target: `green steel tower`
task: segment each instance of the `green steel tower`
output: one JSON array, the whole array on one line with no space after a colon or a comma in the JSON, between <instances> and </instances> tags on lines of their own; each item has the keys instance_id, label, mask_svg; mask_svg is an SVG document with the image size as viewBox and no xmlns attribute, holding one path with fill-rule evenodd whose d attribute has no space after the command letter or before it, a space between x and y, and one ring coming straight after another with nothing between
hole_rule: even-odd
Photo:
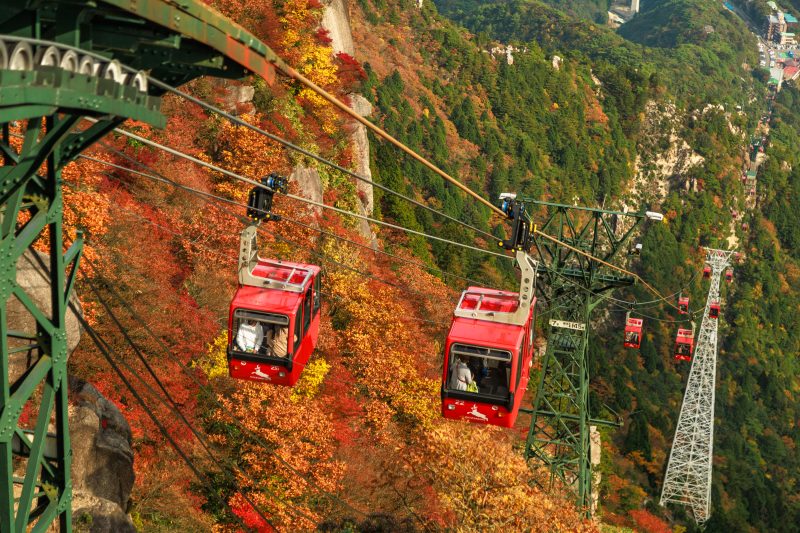
<instances>
[{"instance_id":1,"label":"green steel tower","mask_svg":"<svg viewBox=\"0 0 800 533\"><path fill-rule=\"evenodd\" d=\"M44 531L57 522L62 532L71 532L71 451L67 412L67 346L65 320L69 298L76 279L82 244L80 236L65 250L61 169L129 117L162 128L166 120L159 110L161 87L150 83L151 77L176 86L202 75L239 78L252 71L270 81L274 80L276 55L260 41L198 0L174 2L167 0L5 0L0 15L0 114L2 162L0 169L0 352L2 356L0 391L0 532ZM38 306L17 282L17 262L37 240L49 249L50 306ZM9 330L8 304L14 298L26 309L31 330ZM33 425L20 421L23 410L32 415Z\"/></svg>"},{"instance_id":2,"label":"green steel tower","mask_svg":"<svg viewBox=\"0 0 800 533\"><path fill-rule=\"evenodd\" d=\"M591 313L609 291L635 283L635 276L610 263L622 253L638 254L639 246L625 247L626 242L640 223L647 218L661 220L661 214L650 212L621 212L564 205L523 198L529 216L543 215L543 224L533 226L531 254L540 264L540 280L544 281L541 291L550 305L544 329L547 333L547 347L541 363L541 375L532 410L532 420L525 446L525 459L535 458L550 467L552 481L557 479L574 488L577 494L577 505L590 514L592 505L592 479L590 453L590 426L617 423L595 419L589 401L589 376L588 351Z\"/></svg>"}]
</instances>

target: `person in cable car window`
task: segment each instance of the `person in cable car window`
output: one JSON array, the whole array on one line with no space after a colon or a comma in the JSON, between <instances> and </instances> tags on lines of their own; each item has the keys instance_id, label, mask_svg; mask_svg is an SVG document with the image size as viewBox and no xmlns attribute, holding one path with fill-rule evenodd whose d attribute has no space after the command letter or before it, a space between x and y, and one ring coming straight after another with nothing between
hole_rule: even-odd
<instances>
[{"instance_id":1,"label":"person in cable car window","mask_svg":"<svg viewBox=\"0 0 800 533\"><path fill-rule=\"evenodd\" d=\"M677 349L678 354L683 355L687 355L688 357L690 349L688 344L680 343L678 346L678 351Z\"/></svg>"},{"instance_id":2,"label":"person in cable car window","mask_svg":"<svg viewBox=\"0 0 800 533\"><path fill-rule=\"evenodd\" d=\"M469 384L473 382L473 376L471 371L463 358L459 357L453 371L451 379L450 388L454 390L463 391L467 391Z\"/></svg>"},{"instance_id":3,"label":"person in cable car window","mask_svg":"<svg viewBox=\"0 0 800 533\"><path fill-rule=\"evenodd\" d=\"M276 357L286 357L288 353L288 327L275 326L271 333L269 341L268 340L272 355Z\"/></svg>"},{"instance_id":4,"label":"person in cable car window","mask_svg":"<svg viewBox=\"0 0 800 533\"><path fill-rule=\"evenodd\" d=\"M264 339L264 335L262 326L259 322L250 320L244 319L238 328L236 339L236 344L241 351L249 353L256 353L261 347Z\"/></svg>"},{"instance_id":5,"label":"person in cable car window","mask_svg":"<svg viewBox=\"0 0 800 533\"><path fill-rule=\"evenodd\" d=\"M637 332L632 331L628 331L625 335L625 341L629 343L636 344L638 344L639 337Z\"/></svg>"}]
</instances>

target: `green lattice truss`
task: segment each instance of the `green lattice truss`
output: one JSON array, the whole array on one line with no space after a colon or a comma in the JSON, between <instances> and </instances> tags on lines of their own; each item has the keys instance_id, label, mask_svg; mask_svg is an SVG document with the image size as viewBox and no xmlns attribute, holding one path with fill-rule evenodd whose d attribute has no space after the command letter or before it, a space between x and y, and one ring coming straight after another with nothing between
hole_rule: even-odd
<instances>
[{"instance_id":1,"label":"green lattice truss","mask_svg":"<svg viewBox=\"0 0 800 533\"><path fill-rule=\"evenodd\" d=\"M0 15L0 148L3 165L0 169L0 351L2 355L0 386L0 528L1 532L44 531L58 520L61 532L71 532L71 452L67 416L67 346L65 319L69 297L76 278L83 239L79 237L65 250L62 222L61 168L129 117L162 128L166 122L159 110L159 92L148 83L144 71L173 86L203 75L242 78L249 70L272 82L274 53L249 33L196 0L141 0L133 1L113 0L5 0ZM45 242L50 254L51 305L39 306L17 283L17 263L35 241ZM9 331L8 305L13 298L26 309L31 330ZM19 421L24 409L33 423ZM86 116L95 119L91 124L83 121Z\"/></svg>"},{"instance_id":2,"label":"green lattice truss","mask_svg":"<svg viewBox=\"0 0 800 533\"><path fill-rule=\"evenodd\" d=\"M589 367L588 363L589 321L592 310L600 303L602 295L615 288L633 284L634 279L570 249L574 248L608 263L612 262L621 252L626 253L625 244L641 221L648 216L644 213L626 213L525 200L530 214L534 215L537 208L544 214L544 223L537 227L538 231L556 238L559 244L534 231L531 255L541 262L540 278L545 299L550 305L543 329L547 332L547 347L542 362L540 379L532 410L532 420L525 447L526 460L534 458L546 464L552 473L551 481L559 480L575 489L578 506L588 514L592 508L592 481L590 451L590 426L615 423L593 418L589 400Z\"/></svg>"}]
</instances>

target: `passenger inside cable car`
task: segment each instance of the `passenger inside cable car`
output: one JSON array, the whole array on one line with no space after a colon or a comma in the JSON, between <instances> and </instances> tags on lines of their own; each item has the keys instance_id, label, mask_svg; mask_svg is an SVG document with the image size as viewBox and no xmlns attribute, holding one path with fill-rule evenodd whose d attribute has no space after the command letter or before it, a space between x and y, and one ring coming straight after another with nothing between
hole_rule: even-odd
<instances>
[{"instance_id":1,"label":"passenger inside cable car","mask_svg":"<svg viewBox=\"0 0 800 533\"><path fill-rule=\"evenodd\" d=\"M689 299L690 298L681 296L680 298L679 296L678 306L679 314L688 314L689 307Z\"/></svg>"},{"instance_id":2,"label":"passenger inside cable car","mask_svg":"<svg viewBox=\"0 0 800 533\"><path fill-rule=\"evenodd\" d=\"M320 270L317 266L258 258L256 251L256 226L250 226L242 232L239 274L239 286L230 305L228 348L229 374L234 378L292 386L299 378L315 347L319 331L320 313Z\"/></svg>"},{"instance_id":3,"label":"passenger inside cable car","mask_svg":"<svg viewBox=\"0 0 800 533\"><path fill-rule=\"evenodd\" d=\"M517 293L472 286L464 292L454 312L454 317L445 345L445 355L442 376L442 413L445 418L510 427L514 426L530 376L534 342L533 311L536 300L530 296L535 278L535 270L532 265L526 265L523 275L526 298Z\"/></svg>"},{"instance_id":4,"label":"passenger inside cable car","mask_svg":"<svg viewBox=\"0 0 800 533\"><path fill-rule=\"evenodd\" d=\"M694 342L694 334L693 330L685 329L678 329L674 355L676 360L691 361Z\"/></svg>"},{"instance_id":5,"label":"passenger inside cable car","mask_svg":"<svg viewBox=\"0 0 800 533\"><path fill-rule=\"evenodd\" d=\"M624 343L624 347L639 349L641 344L641 338L643 326L643 319L629 317L630 313L626 316Z\"/></svg>"}]
</instances>

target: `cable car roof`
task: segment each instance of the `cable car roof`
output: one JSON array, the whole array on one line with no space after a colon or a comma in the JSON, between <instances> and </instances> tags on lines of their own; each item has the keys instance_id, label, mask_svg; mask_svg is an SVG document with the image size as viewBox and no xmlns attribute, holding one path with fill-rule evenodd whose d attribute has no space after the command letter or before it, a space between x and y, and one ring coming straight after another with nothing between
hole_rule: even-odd
<instances>
[{"instance_id":1,"label":"cable car roof","mask_svg":"<svg viewBox=\"0 0 800 533\"><path fill-rule=\"evenodd\" d=\"M481 311L488 312L493 311L503 313L512 313L516 311L519 306L519 293L507 291L502 291L480 287L470 287L463 292L455 311Z\"/></svg>"},{"instance_id":2,"label":"cable car roof","mask_svg":"<svg viewBox=\"0 0 800 533\"><path fill-rule=\"evenodd\" d=\"M496 323L470 318L456 317L453 321L448 337L449 342L480 346L501 348L513 351L517 349L524 334L524 326Z\"/></svg>"},{"instance_id":3,"label":"cable car roof","mask_svg":"<svg viewBox=\"0 0 800 533\"><path fill-rule=\"evenodd\" d=\"M231 304L231 308L242 308L254 311L261 311L273 313L285 314L290 316L294 314L303 297L302 293L291 292L274 289L267 289L249 286L241 286L235 294Z\"/></svg>"},{"instance_id":4,"label":"cable car roof","mask_svg":"<svg viewBox=\"0 0 800 533\"><path fill-rule=\"evenodd\" d=\"M252 275L260 281L263 280L259 288L268 289L274 289L299 293L304 292L313 276L319 273L320 269L318 266L282 261L259 259L257 264L253 269Z\"/></svg>"}]
</instances>

